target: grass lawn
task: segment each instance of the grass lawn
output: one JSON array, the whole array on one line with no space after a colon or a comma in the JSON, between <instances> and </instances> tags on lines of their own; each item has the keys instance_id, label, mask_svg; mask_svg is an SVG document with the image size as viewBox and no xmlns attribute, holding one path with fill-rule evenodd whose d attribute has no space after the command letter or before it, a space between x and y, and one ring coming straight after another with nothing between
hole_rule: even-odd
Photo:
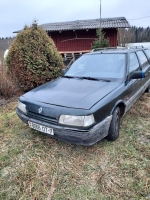
<instances>
[{"instance_id":1,"label":"grass lawn","mask_svg":"<svg viewBox=\"0 0 150 200\"><path fill-rule=\"evenodd\" d=\"M36 131L31 129L18 118L15 111L17 105L16 101L0 107L0 194L0 199L3 200L50 200L81 200L122 200L143 200L150 199L150 94L144 94L140 99L123 118L121 124L120 136L116 142L108 142L105 139L90 147L86 147L73 145L50 138Z\"/></svg>"}]
</instances>

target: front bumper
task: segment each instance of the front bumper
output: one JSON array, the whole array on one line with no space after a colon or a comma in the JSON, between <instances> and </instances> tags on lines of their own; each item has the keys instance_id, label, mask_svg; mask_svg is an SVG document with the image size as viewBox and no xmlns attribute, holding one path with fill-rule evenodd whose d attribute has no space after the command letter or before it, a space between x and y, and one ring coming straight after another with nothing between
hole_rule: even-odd
<instances>
[{"instance_id":1,"label":"front bumper","mask_svg":"<svg viewBox=\"0 0 150 200\"><path fill-rule=\"evenodd\" d=\"M48 123L35 119L29 117L25 115L18 109L16 111L19 117L24 123L28 124L28 120L29 121L48 127L53 128L54 132L54 136L46 134L53 138L54 138L72 143L73 144L75 144L89 146L94 144L108 135L108 132L112 117L113 116L109 116L106 118L101 122L92 127L91 129L87 130L77 129L61 126L56 125Z\"/></svg>"}]
</instances>

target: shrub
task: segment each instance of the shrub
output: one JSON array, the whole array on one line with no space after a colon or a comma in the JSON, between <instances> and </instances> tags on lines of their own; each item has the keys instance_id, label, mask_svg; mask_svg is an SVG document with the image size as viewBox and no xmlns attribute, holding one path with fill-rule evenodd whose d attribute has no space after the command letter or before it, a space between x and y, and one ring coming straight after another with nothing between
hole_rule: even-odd
<instances>
[{"instance_id":1,"label":"shrub","mask_svg":"<svg viewBox=\"0 0 150 200\"><path fill-rule=\"evenodd\" d=\"M0 65L0 97L7 99L8 98L18 95L22 94L21 93L20 89L17 86L16 81L11 79L11 78L7 73L7 69L5 64L3 60L0 59L1 60Z\"/></svg>"},{"instance_id":2,"label":"shrub","mask_svg":"<svg viewBox=\"0 0 150 200\"><path fill-rule=\"evenodd\" d=\"M12 76L13 78L17 78L17 81L19 85L23 90L23 91L27 91L40 85L46 82L54 79L60 76L62 72L63 64L61 56L58 52L53 41L41 27L38 27L36 21L29 28L26 26L23 31L19 33L13 42L9 50L8 57L7 55L6 62L8 67L8 71Z\"/></svg>"}]
</instances>

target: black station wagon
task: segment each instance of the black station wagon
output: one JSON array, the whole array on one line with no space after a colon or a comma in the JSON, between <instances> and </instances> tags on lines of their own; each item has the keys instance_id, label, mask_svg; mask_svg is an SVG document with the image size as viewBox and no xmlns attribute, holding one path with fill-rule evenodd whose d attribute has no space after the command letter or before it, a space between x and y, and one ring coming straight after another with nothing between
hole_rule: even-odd
<instances>
[{"instance_id":1,"label":"black station wagon","mask_svg":"<svg viewBox=\"0 0 150 200\"><path fill-rule=\"evenodd\" d=\"M108 140L113 141L117 139L119 135L120 119L130 108L145 91L150 92L150 50L140 47L133 47L135 48L103 49L95 50L82 56L73 63L66 71L63 76L53 81L49 82L26 93L19 98L17 113L22 120L32 128L58 139L81 145L91 145L106 137Z\"/></svg>"}]
</instances>

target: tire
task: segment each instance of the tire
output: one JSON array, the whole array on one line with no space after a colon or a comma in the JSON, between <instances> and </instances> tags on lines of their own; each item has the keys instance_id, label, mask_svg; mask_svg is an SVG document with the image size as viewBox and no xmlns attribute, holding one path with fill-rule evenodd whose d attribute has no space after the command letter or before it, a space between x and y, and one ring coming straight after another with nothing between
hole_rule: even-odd
<instances>
[{"instance_id":1,"label":"tire","mask_svg":"<svg viewBox=\"0 0 150 200\"><path fill-rule=\"evenodd\" d=\"M121 119L120 114L120 108L118 107L117 106L113 112L112 119L109 129L108 136L105 138L109 141L114 141L118 138L119 134L120 124L120 117Z\"/></svg>"},{"instance_id":2,"label":"tire","mask_svg":"<svg viewBox=\"0 0 150 200\"><path fill-rule=\"evenodd\" d=\"M145 92L148 93L150 93L150 85L149 85Z\"/></svg>"}]
</instances>

